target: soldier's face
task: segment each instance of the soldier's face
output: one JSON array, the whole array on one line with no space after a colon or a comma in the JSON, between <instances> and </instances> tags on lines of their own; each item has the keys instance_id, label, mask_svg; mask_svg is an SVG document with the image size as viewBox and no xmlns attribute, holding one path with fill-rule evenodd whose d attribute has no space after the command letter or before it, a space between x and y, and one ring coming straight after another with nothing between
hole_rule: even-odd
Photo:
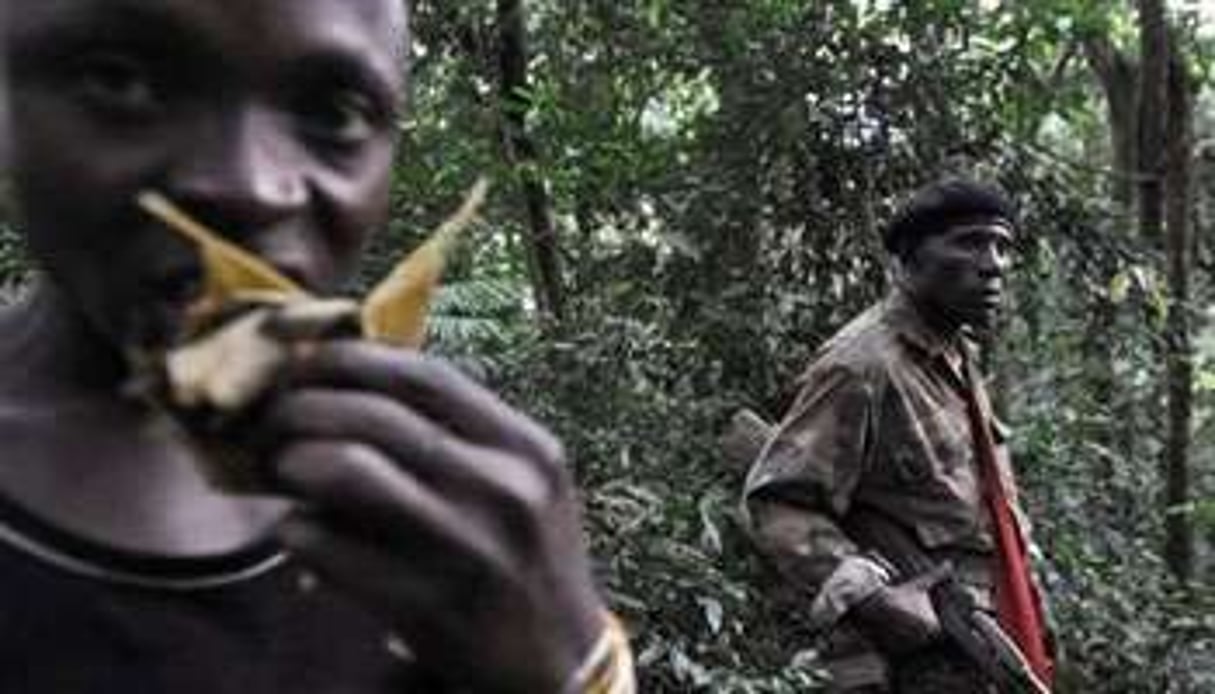
<instances>
[{"instance_id":1,"label":"soldier's face","mask_svg":"<svg viewBox=\"0 0 1215 694\"><path fill-rule=\"evenodd\" d=\"M1011 229L1004 224L984 222L954 226L943 232L926 237L912 252L906 263L908 285L913 295L953 323L986 329L994 325L1004 298L1005 276L1010 266L1010 253L1013 237Z\"/></svg>"},{"instance_id":2,"label":"soldier's face","mask_svg":"<svg viewBox=\"0 0 1215 694\"><path fill-rule=\"evenodd\" d=\"M13 182L22 227L34 255L53 280L106 336L118 343L155 344L170 335L199 282L199 266L193 250L136 209L133 199L141 189L157 188L203 220L313 289L331 288L351 270L368 232L385 218L407 28L401 0L8 0L0 32Z\"/></svg>"}]
</instances>

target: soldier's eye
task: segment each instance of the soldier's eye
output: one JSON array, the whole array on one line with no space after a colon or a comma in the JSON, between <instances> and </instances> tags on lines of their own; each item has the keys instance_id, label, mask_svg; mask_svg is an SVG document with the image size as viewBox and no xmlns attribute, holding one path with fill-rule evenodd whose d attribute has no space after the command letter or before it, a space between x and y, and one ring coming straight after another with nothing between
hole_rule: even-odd
<instances>
[{"instance_id":1,"label":"soldier's eye","mask_svg":"<svg viewBox=\"0 0 1215 694\"><path fill-rule=\"evenodd\" d=\"M987 250L993 245L992 239L986 235L981 233L968 233L958 239L958 245L962 248L970 252L979 252Z\"/></svg>"},{"instance_id":2,"label":"soldier's eye","mask_svg":"<svg viewBox=\"0 0 1215 694\"><path fill-rule=\"evenodd\" d=\"M135 117L151 115L162 105L161 96L152 70L140 58L119 52L102 51L88 54L77 61L71 77L73 89L92 106L114 116Z\"/></svg>"}]
</instances>

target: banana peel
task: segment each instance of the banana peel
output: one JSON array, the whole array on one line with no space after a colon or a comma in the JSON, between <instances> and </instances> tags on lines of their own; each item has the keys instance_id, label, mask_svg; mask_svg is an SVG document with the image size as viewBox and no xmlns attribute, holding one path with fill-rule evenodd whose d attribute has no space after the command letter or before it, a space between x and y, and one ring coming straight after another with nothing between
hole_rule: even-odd
<instances>
[{"instance_id":1,"label":"banana peel","mask_svg":"<svg viewBox=\"0 0 1215 694\"><path fill-rule=\"evenodd\" d=\"M361 307L360 316L364 337L403 347L419 348L424 340L426 319L431 298L441 276L447 255L460 232L473 221L487 194L488 185L485 179L479 179L455 214L443 222L427 241L417 248L371 291Z\"/></svg>"},{"instance_id":2,"label":"banana peel","mask_svg":"<svg viewBox=\"0 0 1215 694\"><path fill-rule=\"evenodd\" d=\"M196 448L208 479L226 492L265 493L267 484L256 475L254 462L228 435L227 427L271 387L275 373L297 346L334 336L360 337L396 346L417 349L424 343L429 307L451 249L461 232L474 221L488 191L488 181L479 179L458 209L361 300L314 296L268 263L195 220L160 193L146 190L137 197L137 206L198 248L204 278L200 294L187 308L181 338L162 353L133 355L139 385L132 389L169 412L183 426L187 438Z\"/></svg>"}]
</instances>

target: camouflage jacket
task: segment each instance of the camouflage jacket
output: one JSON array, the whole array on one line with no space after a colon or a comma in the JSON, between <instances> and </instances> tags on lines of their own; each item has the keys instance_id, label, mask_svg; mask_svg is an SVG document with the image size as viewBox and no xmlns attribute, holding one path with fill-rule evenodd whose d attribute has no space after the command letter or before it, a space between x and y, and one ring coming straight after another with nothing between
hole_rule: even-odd
<instances>
[{"instance_id":1,"label":"camouflage jacket","mask_svg":"<svg viewBox=\"0 0 1215 694\"><path fill-rule=\"evenodd\" d=\"M832 633L827 652L828 667L861 684L884 680L885 661L847 619L847 610L895 578L891 564L853 541L845 531L856 508L874 510L906 529L933 558L952 561L958 576L981 605L991 607L993 545L967 411L961 363L971 349L961 335L941 336L926 323L906 295L897 290L852 321L822 346L800 380L800 394L753 466L746 482L745 501L754 537L761 550L811 598L811 624ZM1006 489L1016 495L1002 426L992 421L997 457Z\"/></svg>"}]
</instances>

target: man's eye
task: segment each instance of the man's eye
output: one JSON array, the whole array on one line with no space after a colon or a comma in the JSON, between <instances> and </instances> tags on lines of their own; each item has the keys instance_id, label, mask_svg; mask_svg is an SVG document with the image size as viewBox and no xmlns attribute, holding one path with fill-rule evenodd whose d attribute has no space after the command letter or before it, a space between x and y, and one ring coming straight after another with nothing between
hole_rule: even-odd
<instances>
[{"instance_id":1,"label":"man's eye","mask_svg":"<svg viewBox=\"0 0 1215 694\"><path fill-rule=\"evenodd\" d=\"M986 251L997 245L986 236L979 234L971 234L962 238L960 244L962 247L972 252L981 252Z\"/></svg>"},{"instance_id":2,"label":"man's eye","mask_svg":"<svg viewBox=\"0 0 1215 694\"><path fill-rule=\"evenodd\" d=\"M95 105L118 115L131 116L147 115L160 105L160 96L151 72L139 59L116 53L102 53L89 56L80 61L73 75L74 85L77 91Z\"/></svg>"},{"instance_id":3,"label":"man's eye","mask_svg":"<svg viewBox=\"0 0 1215 694\"><path fill-rule=\"evenodd\" d=\"M354 146L369 140L376 134L379 120L376 109L370 99L354 91L342 91L331 95L327 100L304 105L299 111L305 128L309 135L319 138L329 144L341 146Z\"/></svg>"}]
</instances>

